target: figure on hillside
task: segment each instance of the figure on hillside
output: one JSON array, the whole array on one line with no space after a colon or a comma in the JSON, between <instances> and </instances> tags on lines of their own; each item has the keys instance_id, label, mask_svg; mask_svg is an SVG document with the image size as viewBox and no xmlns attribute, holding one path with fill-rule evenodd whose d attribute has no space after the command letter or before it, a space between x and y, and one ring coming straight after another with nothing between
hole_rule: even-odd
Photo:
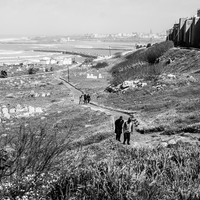
<instances>
[{"instance_id":1,"label":"figure on hillside","mask_svg":"<svg viewBox=\"0 0 200 200\"><path fill-rule=\"evenodd\" d=\"M90 103L91 99L90 95L88 93L87 95L87 103Z\"/></svg>"},{"instance_id":2,"label":"figure on hillside","mask_svg":"<svg viewBox=\"0 0 200 200\"><path fill-rule=\"evenodd\" d=\"M83 99L83 93L79 98L79 103L80 105Z\"/></svg>"},{"instance_id":3,"label":"figure on hillside","mask_svg":"<svg viewBox=\"0 0 200 200\"><path fill-rule=\"evenodd\" d=\"M128 118L128 120L124 122L123 126L122 130L123 129L124 136L124 140L123 144L125 144L127 140L127 144L130 145L130 135L133 131L133 124L131 118Z\"/></svg>"},{"instance_id":4,"label":"figure on hillside","mask_svg":"<svg viewBox=\"0 0 200 200\"><path fill-rule=\"evenodd\" d=\"M84 94L84 104L87 104L87 96L88 95Z\"/></svg>"},{"instance_id":5,"label":"figure on hillside","mask_svg":"<svg viewBox=\"0 0 200 200\"><path fill-rule=\"evenodd\" d=\"M118 118L115 122L115 126L116 140L121 141L120 138L121 138L123 123L124 125L124 121L122 116L120 116L119 119Z\"/></svg>"}]
</instances>

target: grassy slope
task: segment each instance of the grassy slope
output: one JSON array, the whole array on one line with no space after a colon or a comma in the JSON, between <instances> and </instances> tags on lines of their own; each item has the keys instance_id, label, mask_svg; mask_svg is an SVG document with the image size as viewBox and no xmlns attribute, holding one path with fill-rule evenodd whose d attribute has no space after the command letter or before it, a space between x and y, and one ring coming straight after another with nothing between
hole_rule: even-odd
<instances>
[{"instance_id":1,"label":"grassy slope","mask_svg":"<svg viewBox=\"0 0 200 200\"><path fill-rule=\"evenodd\" d=\"M62 196L66 199L114 199L118 200L129 199L194 199L199 195L199 146L193 147L183 144L172 146L169 148L158 147L154 150L148 149L132 149L122 145L113 140L113 134L110 129L110 120L109 116L71 105L62 105L56 104L51 106L44 122L48 131L56 131L60 137L69 137L70 142L64 157L65 159L64 167L65 173L59 180L52 184L48 183L51 189L47 187L41 191L41 184L35 184L34 188L37 193L44 196L51 191L49 195L52 199L56 199ZM168 87L163 91L154 92L151 86L156 83L150 83L148 87L134 91L129 91L122 95L101 93L100 101L107 105L129 109L134 109L142 111L139 116L148 123L153 120L152 124L157 126L162 124L169 128L172 125L180 128L186 124L191 124L199 122L199 112L200 104L198 100L199 96L199 77L198 73L192 75L198 81L192 82L188 85L183 72L191 75L192 72L198 70L198 63L188 68L188 63L192 63L194 58L199 59L199 53L182 50L172 49L165 54L161 59L161 65L166 73L172 72L177 74L180 78L174 82L168 82ZM86 74L76 83L77 74L73 78L73 82L78 84L79 87L85 90L90 87L89 91L93 90L97 92L103 88L107 83L102 80L100 87L94 87L89 80L84 82ZM28 195L30 188L25 184L18 184L16 189L11 187L4 190L9 195L15 195L11 191L18 193L21 187ZM41 119L36 117L30 120L31 125L36 127L41 123ZM169 56L176 56L175 62L168 65L164 64ZM185 66L181 71L181 66ZM17 129L13 129L13 134ZM93 84L97 83L94 79ZM190 57L195 54L191 60Z\"/></svg>"},{"instance_id":2,"label":"grassy slope","mask_svg":"<svg viewBox=\"0 0 200 200\"><path fill-rule=\"evenodd\" d=\"M160 63L153 66L159 69L158 75L168 74L172 74L176 75L176 79L157 79L156 81L152 81L143 76L148 85L141 89L130 90L123 94L101 94L97 100L101 103L119 108L135 110L140 111L139 117L150 127L163 125L168 129L179 129L184 127L189 124L199 123L199 111L200 107L199 96L200 83L199 79L200 59L200 52L173 48L168 51L162 56L160 58ZM125 75L124 80L132 80L136 78L141 78L142 72L146 73L146 71L142 71L136 70L136 68L143 67L153 67L146 63L142 66L137 60L137 64L131 65L132 60L135 56L146 50L141 50L138 52L134 53L128 57L128 61L123 61L121 66L120 64L115 67L119 70L119 66L123 68L122 74ZM164 85L163 90L157 91L153 86L157 85ZM168 58L175 59L171 64L166 64ZM123 63L129 63L127 69ZM114 66L112 72L116 70ZM122 77L119 74L119 79ZM132 75L130 72L132 69Z\"/></svg>"}]
</instances>

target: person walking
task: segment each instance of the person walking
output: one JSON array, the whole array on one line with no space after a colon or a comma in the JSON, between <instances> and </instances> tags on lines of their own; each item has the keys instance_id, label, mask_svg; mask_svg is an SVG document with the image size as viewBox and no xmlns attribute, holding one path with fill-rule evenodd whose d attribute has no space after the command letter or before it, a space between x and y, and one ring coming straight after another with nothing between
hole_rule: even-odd
<instances>
[{"instance_id":1,"label":"person walking","mask_svg":"<svg viewBox=\"0 0 200 200\"><path fill-rule=\"evenodd\" d=\"M88 95L84 94L84 104L87 104L87 96Z\"/></svg>"},{"instance_id":2,"label":"person walking","mask_svg":"<svg viewBox=\"0 0 200 200\"><path fill-rule=\"evenodd\" d=\"M121 142L120 138L121 138L123 123L124 125L124 121L122 116L120 116L119 119L118 118L115 122L115 128L116 140L120 141Z\"/></svg>"},{"instance_id":3,"label":"person walking","mask_svg":"<svg viewBox=\"0 0 200 200\"><path fill-rule=\"evenodd\" d=\"M79 104L81 104L83 97L83 93L79 98Z\"/></svg>"},{"instance_id":4,"label":"person walking","mask_svg":"<svg viewBox=\"0 0 200 200\"><path fill-rule=\"evenodd\" d=\"M133 131L133 123L131 119L132 118L128 118L128 120L127 121L123 123L123 126L122 130L123 128L124 139L123 144L125 144L127 140L127 144L130 145L130 135Z\"/></svg>"},{"instance_id":5,"label":"person walking","mask_svg":"<svg viewBox=\"0 0 200 200\"><path fill-rule=\"evenodd\" d=\"M87 95L87 103L90 103L91 99L90 95L88 93Z\"/></svg>"}]
</instances>

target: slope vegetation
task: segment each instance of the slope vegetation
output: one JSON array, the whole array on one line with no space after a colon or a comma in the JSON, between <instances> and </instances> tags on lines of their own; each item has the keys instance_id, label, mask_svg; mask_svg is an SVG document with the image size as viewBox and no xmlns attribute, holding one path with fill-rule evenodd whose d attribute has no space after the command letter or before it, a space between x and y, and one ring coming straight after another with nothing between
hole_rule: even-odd
<instances>
[{"instance_id":1,"label":"slope vegetation","mask_svg":"<svg viewBox=\"0 0 200 200\"><path fill-rule=\"evenodd\" d=\"M113 78L111 82L114 86L128 80L136 80L140 79L147 84L143 87L131 87L123 93L107 93L99 100L102 103L125 109L129 109L138 111L138 117L141 121L141 126L138 128L147 131L155 131L155 127L166 132L179 132L188 130L188 126L191 126L190 131L196 132L199 130L198 125L200 117L199 115L200 103L199 98L200 92L200 78L199 74L200 70L200 52L198 51L173 48L166 47L166 52L156 58L153 64L147 61L147 52L151 49L143 49L135 52L127 56L125 61L113 67L111 71Z\"/></svg>"}]
</instances>

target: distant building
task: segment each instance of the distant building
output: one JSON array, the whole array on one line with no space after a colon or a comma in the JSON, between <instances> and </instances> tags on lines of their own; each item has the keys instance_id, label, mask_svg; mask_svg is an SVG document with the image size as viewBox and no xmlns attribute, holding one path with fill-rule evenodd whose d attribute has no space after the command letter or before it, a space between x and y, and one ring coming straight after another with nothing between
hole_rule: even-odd
<instances>
[{"instance_id":1,"label":"distant building","mask_svg":"<svg viewBox=\"0 0 200 200\"><path fill-rule=\"evenodd\" d=\"M63 65L69 65L73 64L74 60L74 58L64 58L63 61Z\"/></svg>"},{"instance_id":2,"label":"distant building","mask_svg":"<svg viewBox=\"0 0 200 200\"><path fill-rule=\"evenodd\" d=\"M50 58L46 57L45 57L40 60L40 64L50 64L51 60L50 62Z\"/></svg>"},{"instance_id":3,"label":"distant building","mask_svg":"<svg viewBox=\"0 0 200 200\"><path fill-rule=\"evenodd\" d=\"M53 58L50 59L50 64L57 64L57 60Z\"/></svg>"}]
</instances>

